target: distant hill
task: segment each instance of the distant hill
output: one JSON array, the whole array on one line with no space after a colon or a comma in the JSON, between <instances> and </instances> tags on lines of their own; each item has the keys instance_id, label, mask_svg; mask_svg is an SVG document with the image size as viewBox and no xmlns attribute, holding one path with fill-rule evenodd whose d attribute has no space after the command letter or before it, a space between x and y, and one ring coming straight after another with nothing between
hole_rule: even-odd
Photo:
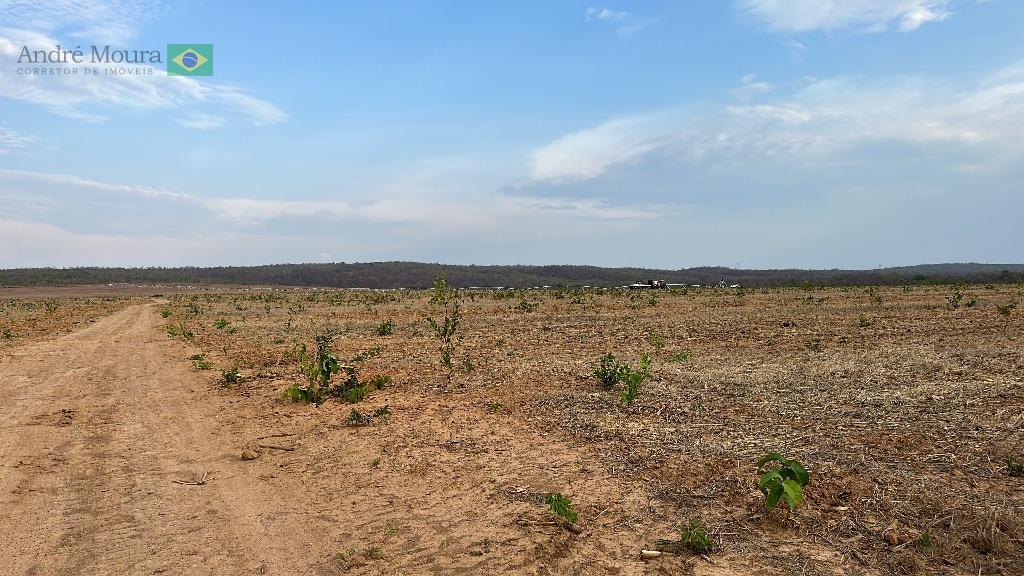
<instances>
[{"instance_id":1,"label":"distant hill","mask_svg":"<svg viewBox=\"0 0 1024 576\"><path fill-rule=\"evenodd\" d=\"M812 285L910 284L962 282L976 283L1024 281L1024 264L935 264L867 270L814 270L792 269L745 270L720 267L702 267L674 270L563 265L535 266L471 266L408 262L293 264L221 267L139 268L40 268L0 270L0 286L56 286L119 283L154 284L186 283L195 284L232 284L368 288L427 288L436 275L445 272L450 283L459 287L479 286L529 287L534 286L619 286L639 280L658 279L673 283L713 285L721 281L750 287Z\"/></svg>"}]
</instances>

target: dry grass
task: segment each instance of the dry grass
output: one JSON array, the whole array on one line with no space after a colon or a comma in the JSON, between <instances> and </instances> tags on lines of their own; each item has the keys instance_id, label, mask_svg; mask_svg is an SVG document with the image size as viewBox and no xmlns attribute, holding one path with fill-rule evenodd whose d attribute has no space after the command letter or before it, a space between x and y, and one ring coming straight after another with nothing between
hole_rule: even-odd
<instances>
[{"instance_id":1,"label":"dry grass","mask_svg":"<svg viewBox=\"0 0 1024 576\"><path fill-rule=\"evenodd\" d=\"M138 302L137 299L127 296L73 297L52 296L54 297L10 298L0 298L0 354L19 344L58 334L67 333L76 327L96 320Z\"/></svg>"},{"instance_id":2,"label":"dry grass","mask_svg":"<svg viewBox=\"0 0 1024 576\"><path fill-rule=\"evenodd\" d=\"M334 346L343 358L379 345L384 352L366 365L366 375L387 374L394 378L394 393L452 394L483 412L500 402L502 416L566 438L599 456L594 473L629 482L648 502L642 514L616 520L618 527L645 533L664 533L684 518L703 517L727 554L794 573L1024 573L1024 483L1006 472L1005 455L1024 453L1024 373L1020 312L1002 317L994 305L1022 299L1019 286L969 287L964 302L976 296L978 304L949 311L944 287L802 290L698 290L687 293L561 291L464 294L465 325L455 361L471 358L475 370L458 374L453 388L446 388L426 317L439 314L425 292L315 291L261 291L172 296L173 322L185 322L216 368L242 367L241 394L274 392L301 381L291 352L293 342L311 343L314 334L328 328L344 332ZM767 451L780 451L805 463L813 477L797 513L764 510L752 462ZM653 375L633 405L623 406L616 392L603 392L590 375L600 355L609 352L631 363L647 353L655 357ZM378 337L376 327L385 320L395 321L394 335ZM221 317L229 323L220 330L213 325ZM921 542L926 531L934 546Z\"/></svg>"}]
</instances>

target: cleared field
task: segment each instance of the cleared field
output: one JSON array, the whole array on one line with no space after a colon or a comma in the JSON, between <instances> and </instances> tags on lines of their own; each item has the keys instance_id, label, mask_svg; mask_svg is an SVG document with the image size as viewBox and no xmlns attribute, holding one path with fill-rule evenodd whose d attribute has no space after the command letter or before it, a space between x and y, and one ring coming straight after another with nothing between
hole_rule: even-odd
<instances>
[{"instance_id":1,"label":"cleared field","mask_svg":"<svg viewBox=\"0 0 1024 576\"><path fill-rule=\"evenodd\" d=\"M191 573L391 574L395 573L664 574L1024 574L1024 478L1011 475L1006 456L1024 457L1024 359L1021 348L1021 311L997 307L1022 301L1019 285L996 286L761 290L464 292L453 358L454 380L447 384L430 318L443 314L428 292L395 291L267 290L173 295L122 311L90 338L120 342L122 328L145 345L144 365L126 368L132 378L89 379L94 396L128 394L144 381L145 401L103 416L105 425L146 417L125 442L144 444L149 433L163 458L147 467L165 471L152 480L129 450L112 449L95 469L115 466L139 489L204 495L196 507L137 513L136 540L162 530L159 546L142 563L153 570L192 567ZM332 348L343 363L357 356L360 381L386 376L391 380L356 403L332 397L319 406L287 400L284 390L307 382L299 372L298 347L327 332L336 333ZM774 450L804 462L811 479L796 510L765 508L755 461ZM631 404L623 402L621 385L606 391L592 375L606 352L636 368L645 354L652 359L651 374ZM707 528L716 549L700 555L678 546L678 526L693 520ZM15 348L0 370L29 389L30 359L38 356L29 345ZM564 494L578 513L577 533L558 524L543 500L552 491ZM89 563L63 564L113 574L133 558L123 546L115 558L104 558L101 540ZM107 502L94 513L133 515L133 498ZM185 473L208 482L194 486L168 483ZM90 418L85 405L63 434ZM111 344L131 366L132 348ZM35 573L58 571L40 559ZM28 424L6 414L9 429ZM173 456L198 441L194 455ZM66 403L54 387L54 411ZM640 558L644 549L664 552L656 558ZM59 340L46 343L48 354L59 352Z\"/></svg>"}]
</instances>

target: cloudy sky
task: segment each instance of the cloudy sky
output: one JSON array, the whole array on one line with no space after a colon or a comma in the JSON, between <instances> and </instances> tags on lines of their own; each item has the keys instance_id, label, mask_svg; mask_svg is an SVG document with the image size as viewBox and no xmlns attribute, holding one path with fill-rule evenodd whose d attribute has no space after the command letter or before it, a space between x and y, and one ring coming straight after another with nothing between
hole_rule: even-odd
<instances>
[{"instance_id":1,"label":"cloudy sky","mask_svg":"<svg viewBox=\"0 0 1024 576\"><path fill-rule=\"evenodd\" d=\"M1024 262L1024 3L1017 0L722 0L616 2L371 2L317 3L124 0L0 0L0 267L95 265L205 265L292 262L410 260L456 263L564 263L653 266L870 267L931 262ZM21 51L108 45L134 50L164 50L167 43L213 43L213 77L168 77L162 65L143 75L24 75Z\"/></svg>"}]
</instances>

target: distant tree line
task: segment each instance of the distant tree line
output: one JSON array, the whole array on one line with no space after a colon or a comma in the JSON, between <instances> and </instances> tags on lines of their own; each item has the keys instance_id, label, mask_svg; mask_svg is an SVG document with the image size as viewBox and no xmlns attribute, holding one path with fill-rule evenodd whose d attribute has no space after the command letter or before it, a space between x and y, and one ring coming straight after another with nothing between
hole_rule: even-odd
<instances>
[{"instance_id":1,"label":"distant tree line","mask_svg":"<svg viewBox=\"0 0 1024 576\"><path fill-rule=\"evenodd\" d=\"M718 267L702 267L672 270L564 265L536 266L515 265L505 266L451 265L409 262L377 262L373 263L319 263L221 267L77 268L33 268L0 270L0 286L52 286L121 283L148 284L230 284L370 288L428 288L436 275L444 271L451 285L460 287L479 286L527 287L536 286L616 286L654 279L671 283L713 285L722 282L750 287L786 286L899 285L905 284L1019 282L1024 281L1024 264L937 264L867 270L823 270L789 269L745 270Z\"/></svg>"}]
</instances>

